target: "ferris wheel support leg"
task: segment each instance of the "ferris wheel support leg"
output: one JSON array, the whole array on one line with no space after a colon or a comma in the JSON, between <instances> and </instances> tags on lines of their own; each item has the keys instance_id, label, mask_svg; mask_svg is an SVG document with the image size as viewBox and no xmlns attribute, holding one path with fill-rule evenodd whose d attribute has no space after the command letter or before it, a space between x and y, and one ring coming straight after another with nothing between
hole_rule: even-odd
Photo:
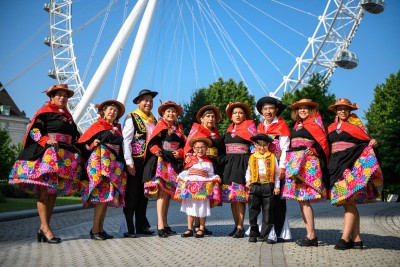
<instances>
[{"instance_id":1,"label":"ferris wheel support leg","mask_svg":"<svg viewBox=\"0 0 400 267\"><path fill-rule=\"evenodd\" d=\"M151 26L158 0L149 0L149 2L144 13L142 20L140 24L135 41L133 45L129 59L124 74L118 96L117 100L126 105L127 98L132 88L133 83L137 74L138 69L143 53L146 41L147 41Z\"/></svg>"},{"instance_id":2,"label":"ferris wheel support leg","mask_svg":"<svg viewBox=\"0 0 400 267\"><path fill-rule=\"evenodd\" d=\"M89 105L98 90L104 81L118 56L119 51L125 44L131 34L140 15L145 7L148 0L139 0L123 25L117 35L99 66L89 84L86 90L76 108L73 114L73 117L76 122L80 121L84 114L86 109Z\"/></svg>"}]
</instances>

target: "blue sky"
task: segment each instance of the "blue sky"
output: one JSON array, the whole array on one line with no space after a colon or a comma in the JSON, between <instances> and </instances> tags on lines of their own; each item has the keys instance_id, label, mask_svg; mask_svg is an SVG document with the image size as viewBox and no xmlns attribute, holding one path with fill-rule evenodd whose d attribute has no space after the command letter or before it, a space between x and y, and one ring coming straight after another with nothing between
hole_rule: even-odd
<instances>
[{"instance_id":1,"label":"blue sky","mask_svg":"<svg viewBox=\"0 0 400 267\"><path fill-rule=\"evenodd\" d=\"M192 94L198 87L207 87L221 75L225 80L232 78L239 82L243 76L250 91L258 99L275 89L282 79L282 75L278 73L246 36L245 31L284 74L294 65L295 59L272 42L241 22L244 32L223 10L223 5L215 5L215 13L236 45L238 50L231 47L229 52L224 50L210 28L207 35L192 34L192 29L196 29L197 25L206 25L206 16L200 17L194 7L196 23L192 18L186 4L194 4L194 0L182 1L160 1L154 22L155 28L149 38L142 65L128 99L133 99L142 88L149 88L160 92L158 100L173 100L181 104L189 102ZM43 1L5 0L1 2L0 30L2 41L0 47L0 80L21 110L25 111L28 117L32 117L34 113L48 98L41 92L56 82L47 76L48 69L52 68L52 60L50 56L40 59L50 48L42 43L49 31L48 24L48 13L43 10ZM375 86L383 83L391 73L397 73L400 69L400 53L398 47L400 40L400 16L400 1L390 0L385 2L385 11L378 15L366 13L352 42L349 50L356 53L359 59L359 66L351 70L337 69L331 79L330 91L338 97L346 97L360 106L359 116L363 116L372 101ZM311 36L317 24L317 17L325 6L325 0L298 0L278 1L312 14L308 15L283 6L275 1L248 1L255 4L268 15L264 17L238 0L229 2L232 10L258 27L275 42L279 44L296 56L301 54L307 43L307 36ZM82 78L87 68L86 86L122 23L124 1L119 0L112 8L91 65L87 67L100 26L103 20L103 15L92 22L73 37L75 53ZM117 98L118 92L113 90L119 86L133 40L131 37L121 55L120 65L115 65L93 102L98 103L111 98ZM109 1L81 0L73 2L73 14L72 29L76 30L89 21L101 10L106 7ZM253 68L265 85L264 89L250 74L246 62ZM227 54L232 54L241 74L236 71ZM275 21L280 20L301 34L297 34ZM205 38L213 46L210 53L204 42ZM183 16L179 18L178 2L182 4ZM128 100L127 111L134 110L134 105ZM211 64L210 54L217 63ZM129 11L136 1L130 1ZM40 62L27 71L36 61ZM176 24L179 19L185 23ZM161 15L162 11L169 16ZM208 1L210 5L216 1ZM156 107L160 104L157 99ZM243 58L238 55L239 50Z\"/></svg>"}]
</instances>

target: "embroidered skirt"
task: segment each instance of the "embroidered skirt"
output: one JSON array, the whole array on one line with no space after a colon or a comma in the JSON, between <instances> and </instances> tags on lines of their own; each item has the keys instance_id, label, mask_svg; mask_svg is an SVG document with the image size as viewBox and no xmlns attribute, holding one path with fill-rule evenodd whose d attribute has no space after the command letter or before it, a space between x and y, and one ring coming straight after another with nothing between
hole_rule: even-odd
<instances>
[{"instance_id":1,"label":"embroidered skirt","mask_svg":"<svg viewBox=\"0 0 400 267\"><path fill-rule=\"evenodd\" d=\"M287 156L286 175L285 184L283 188L282 196L287 199L292 199L300 201L311 201L313 202L321 200L321 198L326 198L327 194L325 186L322 179L322 172L319 160L316 156L309 156L305 154L305 150L301 150L297 151L288 151Z\"/></svg>"},{"instance_id":2,"label":"embroidered skirt","mask_svg":"<svg viewBox=\"0 0 400 267\"><path fill-rule=\"evenodd\" d=\"M9 176L9 183L17 185L23 190L32 193L38 194L38 186L46 186L49 194L70 195L79 191L79 183L81 172L80 154L74 153L62 148L50 146L50 147L46 149L42 157L32 161L24 160L17 160L12 169Z\"/></svg>"},{"instance_id":3,"label":"embroidered skirt","mask_svg":"<svg viewBox=\"0 0 400 267\"><path fill-rule=\"evenodd\" d=\"M237 202L247 202L248 200L249 195L249 191L245 186L244 184L240 184L232 182L230 185L223 184L222 187L221 198L222 202L226 203Z\"/></svg>"},{"instance_id":4,"label":"embroidered skirt","mask_svg":"<svg viewBox=\"0 0 400 267\"><path fill-rule=\"evenodd\" d=\"M123 207L125 203L124 200L127 176L123 169L125 165L121 162L117 161L115 154L105 145L100 145L93 150L88 160L86 167L87 174L89 179L82 181L82 190L81 192L83 204L87 207L91 204L100 203L108 203L109 206L116 207Z\"/></svg>"},{"instance_id":5,"label":"embroidered skirt","mask_svg":"<svg viewBox=\"0 0 400 267\"><path fill-rule=\"evenodd\" d=\"M163 192L173 197L175 193L176 189L176 180L177 174L170 163L166 161L161 157L158 157L157 161L156 170L156 174L151 180L144 183L144 193L146 197L151 198L157 198L159 195L159 190L163 190Z\"/></svg>"},{"instance_id":6,"label":"embroidered skirt","mask_svg":"<svg viewBox=\"0 0 400 267\"><path fill-rule=\"evenodd\" d=\"M177 186L174 197L174 199L180 201L186 200L190 200L190 199L195 201L200 200L205 200L210 203L211 208L218 205L221 201L220 194L220 188L218 182L215 180L209 180L201 181L197 180L195 181L183 181L178 183Z\"/></svg>"},{"instance_id":7,"label":"embroidered skirt","mask_svg":"<svg viewBox=\"0 0 400 267\"><path fill-rule=\"evenodd\" d=\"M363 151L359 158L355 162L351 170L350 169L346 169L343 174L333 186L330 192L331 204L336 205L341 205L348 200L353 201L357 204L361 204L375 202L376 198L380 197L381 191L383 187L383 178L382 171L378 162L373 148L369 144Z\"/></svg>"}]
</instances>

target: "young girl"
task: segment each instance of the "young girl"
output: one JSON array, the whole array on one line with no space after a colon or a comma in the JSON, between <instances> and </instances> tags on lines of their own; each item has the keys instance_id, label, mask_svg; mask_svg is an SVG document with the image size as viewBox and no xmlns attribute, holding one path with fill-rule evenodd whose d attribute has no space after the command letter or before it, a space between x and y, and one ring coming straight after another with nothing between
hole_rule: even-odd
<instances>
[{"instance_id":1,"label":"young girl","mask_svg":"<svg viewBox=\"0 0 400 267\"><path fill-rule=\"evenodd\" d=\"M220 177L214 173L214 168L212 162L206 155L207 148L211 145L211 140L205 137L195 137L189 140L189 144L195 153L188 159L184 169L177 177L178 186L175 195L175 199L182 201L181 211L186 213L188 216L188 229L180 236L185 237L189 237L193 236L193 224L196 216L200 218L200 225L199 229L196 229L195 237L200 238L204 237L204 233L206 216L210 216L210 208L216 206L220 201L220 197L219 184L221 181Z\"/></svg>"}]
</instances>

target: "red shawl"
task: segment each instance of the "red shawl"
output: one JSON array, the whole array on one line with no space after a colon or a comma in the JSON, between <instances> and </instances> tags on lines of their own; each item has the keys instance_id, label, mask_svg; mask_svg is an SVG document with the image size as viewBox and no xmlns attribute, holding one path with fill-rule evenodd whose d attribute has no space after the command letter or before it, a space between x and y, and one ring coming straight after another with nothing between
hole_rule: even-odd
<instances>
[{"instance_id":1,"label":"red shawl","mask_svg":"<svg viewBox=\"0 0 400 267\"><path fill-rule=\"evenodd\" d=\"M370 137L364 132L361 122L357 117L355 114L351 114L346 122L341 122L340 124L338 120L331 124L328 128L328 134L338 129L338 125L341 124L340 126L340 130L346 132L350 134L354 137L361 140L370 140ZM351 123L352 119L357 119L358 124L360 124L361 124L361 127L357 124Z\"/></svg>"},{"instance_id":2,"label":"red shawl","mask_svg":"<svg viewBox=\"0 0 400 267\"><path fill-rule=\"evenodd\" d=\"M189 145L189 142L190 140L195 134L200 133L205 137L219 138L220 139L221 137L219 133L217 128L216 128L211 131L207 128L197 123L193 123L192 127L188 136L187 139L184 149L184 153L186 154L187 153L192 149Z\"/></svg>"},{"instance_id":3,"label":"red shawl","mask_svg":"<svg viewBox=\"0 0 400 267\"><path fill-rule=\"evenodd\" d=\"M156 125L148 141L149 142L162 131L165 130L171 129L173 131L181 138L185 139L186 138L184 134L182 125L180 124L177 126L168 124L165 120L161 118Z\"/></svg>"},{"instance_id":4,"label":"red shawl","mask_svg":"<svg viewBox=\"0 0 400 267\"><path fill-rule=\"evenodd\" d=\"M316 113L316 114L312 116L307 118L305 121L301 122L302 121L297 121L294 127L294 129L296 129L298 125L302 123L304 128L308 131L319 144L322 148L326 156L327 159L329 155L329 145L326 136L325 129L322 122L322 119L319 112Z\"/></svg>"},{"instance_id":5,"label":"red shawl","mask_svg":"<svg viewBox=\"0 0 400 267\"><path fill-rule=\"evenodd\" d=\"M94 136L100 132L109 130L111 131L115 131L122 136L121 124L120 126L119 122L115 127L111 124L102 118L98 118L85 132L78 140L76 143L77 144L81 143L85 143L89 140Z\"/></svg>"},{"instance_id":6,"label":"red shawl","mask_svg":"<svg viewBox=\"0 0 400 267\"><path fill-rule=\"evenodd\" d=\"M255 135L256 135L257 131L256 132L256 127L253 120L245 120L240 124L235 126L235 124L233 123L229 126L226 132L228 132L233 133L246 140L252 142L249 138Z\"/></svg>"},{"instance_id":7,"label":"red shawl","mask_svg":"<svg viewBox=\"0 0 400 267\"><path fill-rule=\"evenodd\" d=\"M27 129L28 129L24 138L23 147L24 149L30 132L34 123L35 123L37 117L42 114L47 113L54 113L59 114L62 118L64 113L64 115L68 121L72 121L73 123L73 119L72 116L66 107L62 108L62 109L57 106L49 101L47 101L44 106L43 106L36 112Z\"/></svg>"},{"instance_id":8,"label":"red shawl","mask_svg":"<svg viewBox=\"0 0 400 267\"><path fill-rule=\"evenodd\" d=\"M289 136L290 138L290 130L285 121L280 117L278 117L278 121L279 122L270 124L267 130L264 124L264 120L259 124L257 128L257 132L262 133L264 133L268 135L281 136Z\"/></svg>"},{"instance_id":9,"label":"red shawl","mask_svg":"<svg viewBox=\"0 0 400 267\"><path fill-rule=\"evenodd\" d=\"M191 155L190 158L191 159L187 162L186 163L184 167L185 170L191 167L197 163L199 162L199 160L197 156L193 155ZM206 156L204 156L203 158L202 156L202 161L205 162L211 163L212 164L211 160Z\"/></svg>"}]
</instances>

